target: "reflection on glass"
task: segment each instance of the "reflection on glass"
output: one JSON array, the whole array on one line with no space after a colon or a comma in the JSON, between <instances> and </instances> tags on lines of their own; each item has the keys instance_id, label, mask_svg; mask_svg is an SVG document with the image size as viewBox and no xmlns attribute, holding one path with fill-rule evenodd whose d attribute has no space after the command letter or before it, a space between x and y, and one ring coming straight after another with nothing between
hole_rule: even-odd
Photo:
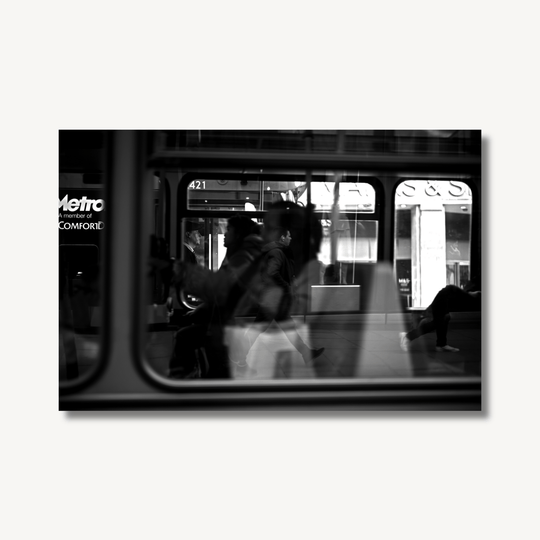
<instances>
[{"instance_id":1,"label":"reflection on glass","mask_svg":"<svg viewBox=\"0 0 540 540\"><path fill-rule=\"evenodd\" d=\"M457 181L443 181L407 180L397 187L395 201L395 230L394 262L397 284L405 307L427 307L439 291L446 285L455 285L463 287L469 279L471 227L472 193L465 183Z\"/></svg>"},{"instance_id":2,"label":"reflection on glass","mask_svg":"<svg viewBox=\"0 0 540 540\"><path fill-rule=\"evenodd\" d=\"M258 210L260 206L260 183L253 180L245 180L241 179L239 174L239 179L232 179L225 177L221 179L213 179L202 176L189 183L187 196L188 202L188 209L209 210L216 210L241 212L246 210L246 205L253 205Z\"/></svg>"},{"instance_id":3,"label":"reflection on glass","mask_svg":"<svg viewBox=\"0 0 540 540\"><path fill-rule=\"evenodd\" d=\"M307 201L307 185L304 175L282 174L280 180L265 180L269 175L240 174L236 175L225 174L220 178L212 178L202 175L188 184L187 198L188 202L188 209L193 209L206 211L211 210L240 212L247 211L263 211L272 204L279 201L288 201L305 205Z\"/></svg>"},{"instance_id":4,"label":"reflection on glass","mask_svg":"<svg viewBox=\"0 0 540 540\"><path fill-rule=\"evenodd\" d=\"M314 181L311 186L311 201L316 207L318 211L330 211L335 207L336 201L341 211L346 212L371 213L375 212L375 190L370 184L358 182L350 182L346 177L345 180L337 183L334 181ZM337 199L335 190L336 186L338 186Z\"/></svg>"},{"instance_id":5,"label":"reflection on glass","mask_svg":"<svg viewBox=\"0 0 540 540\"><path fill-rule=\"evenodd\" d=\"M182 270L174 273L166 302L166 325L149 327L146 358L155 373L176 382L204 379L265 380L273 379L437 377L469 374L479 367L478 350L463 356L461 364L441 359L433 362L424 352L403 351L399 335L408 330L402 307L420 305L412 279L419 276L421 254L419 227L431 227L425 244L469 254L465 232L470 225L454 215L457 208L470 207L471 201L460 182L446 186L459 200L445 199L438 210L436 195L445 187L432 182L416 183L408 181L399 187L396 203L396 240L394 265L379 260L380 227L376 191L369 182L361 182L359 176L332 172L245 174L202 174L184 184L187 194L187 208L171 208L177 213L175 242L171 244L172 267ZM233 250L228 243L233 218L252 219L253 229L243 234ZM461 258L453 251L442 266L443 280L448 272L466 273L468 256ZM426 191L426 201L417 199L421 190ZM429 207L433 220L424 225ZM432 277L423 277L422 286L428 285ZM190 264L190 251L196 257ZM191 237L196 238L187 249Z\"/></svg>"},{"instance_id":6,"label":"reflection on glass","mask_svg":"<svg viewBox=\"0 0 540 540\"><path fill-rule=\"evenodd\" d=\"M470 270L471 217L471 204L444 204L445 216L446 256L447 278L446 283L462 287L471 279Z\"/></svg>"},{"instance_id":7,"label":"reflection on glass","mask_svg":"<svg viewBox=\"0 0 540 540\"><path fill-rule=\"evenodd\" d=\"M319 258L323 267L323 276L322 283L326 285L337 284L345 285L360 284L365 270L361 267L367 263L375 263L377 259L378 235L378 220L365 220L363 214L373 214L375 210L375 189L368 183L348 181L347 177L327 173L324 180L311 182L311 200L320 219L322 230ZM358 311L361 307L356 307L353 311ZM333 294L339 294L336 288ZM350 306L349 303L341 304Z\"/></svg>"}]
</instances>

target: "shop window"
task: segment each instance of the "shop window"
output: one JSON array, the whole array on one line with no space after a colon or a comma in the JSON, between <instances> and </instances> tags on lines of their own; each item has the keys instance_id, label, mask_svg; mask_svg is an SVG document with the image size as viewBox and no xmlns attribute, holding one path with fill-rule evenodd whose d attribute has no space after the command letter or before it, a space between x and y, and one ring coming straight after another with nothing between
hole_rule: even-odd
<instances>
[{"instance_id":1,"label":"shop window","mask_svg":"<svg viewBox=\"0 0 540 540\"><path fill-rule=\"evenodd\" d=\"M404 307L427 307L440 289L449 284L463 287L470 277L470 257L472 194L470 189L464 182L441 180L411 180L403 181L397 188L395 197L394 242L394 266L397 283Z\"/></svg>"}]
</instances>

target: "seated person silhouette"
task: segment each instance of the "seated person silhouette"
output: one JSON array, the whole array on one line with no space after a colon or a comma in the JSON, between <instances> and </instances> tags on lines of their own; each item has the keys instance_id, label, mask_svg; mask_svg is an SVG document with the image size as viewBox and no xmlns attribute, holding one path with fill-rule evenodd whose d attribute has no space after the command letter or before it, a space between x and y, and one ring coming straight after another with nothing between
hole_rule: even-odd
<instances>
[{"instance_id":1,"label":"seated person silhouette","mask_svg":"<svg viewBox=\"0 0 540 540\"><path fill-rule=\"evenodd\" d=\"M402 331L399 335L400 341L400 346L403 351L408 351L410 343L414 340L425 334L436 331L436 350L439 352L460 352L458 349L447 344L447 334L449 323L451 319L450 312L469 311L479 311L481 307L481 291L466 291L454 285L448 285L439 291L432 303L426 310L424 316L420 321L417 327L408 333Z\"/></svg>"}]
</instances>

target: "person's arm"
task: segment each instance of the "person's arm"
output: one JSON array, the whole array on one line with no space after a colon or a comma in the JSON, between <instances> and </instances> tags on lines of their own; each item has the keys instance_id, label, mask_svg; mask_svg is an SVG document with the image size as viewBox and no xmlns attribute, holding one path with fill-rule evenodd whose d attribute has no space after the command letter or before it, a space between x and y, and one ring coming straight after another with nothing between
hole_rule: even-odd
<instances>
[{"instance_id":1,"label":"person's arm","mask_svg":"<svg viewBox=\"0 0 540 540\"><path fill-rule=\"evenodd\" d=\"M187 292L201 299L206 302L212 302L221 305L225 304L232 287L238 279L237 272L233 271L231 265L222 266L216 273L199 265L188 264L178 261L175 265L175 283Z\"/></svg>"}]
</instances>

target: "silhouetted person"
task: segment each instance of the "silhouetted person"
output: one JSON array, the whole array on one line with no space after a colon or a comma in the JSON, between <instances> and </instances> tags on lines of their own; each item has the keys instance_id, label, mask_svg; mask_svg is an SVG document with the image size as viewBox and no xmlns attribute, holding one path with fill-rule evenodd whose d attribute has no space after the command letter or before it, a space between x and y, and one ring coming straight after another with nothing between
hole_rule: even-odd
<instances>
[{"instance_id":1,"label":"silhouetted person","mask_svg":"<svg viewBox=\"0 0 540 540\"><path fill-rule=\"evenodd\" d=\"M267 242L263 248L264 258L260 269L261 287L258 310L253 325L246 331L245 336L251 348L259 335L267 330L274 320L293 345L301 354L307 364L322 354L325 348L310 349L304 342L299 335L291 315L291 310L295 297L295 267L290 248L292 237L289 229L279 226L267 219L265 223L265 232ZM245 361L240 363L240 368L244 367Z\"/></svg>"},{"instance_id":2,"label":"silhouetted person","mask_svg":"<svg viewBox=\"0 0 540 540\"><path fill-rule=\"evenodd\" d=\"M198 264L198 261L195 253L195 249L200 245L202 237L200 226L197 222L187 221L185 225L184 247L183 252L184 260L189 263Z\"/></svg>"},{"instance_id":3,"label":"silhouetted person","mask_svg":"<svg viewBox=\"0 0 540 540\"><path fill-rule=\"evenodd\" d=\"M481 291L466 291L454 285L448 285L439 291L432 303L425 311L425 318L421 319L417 328L407 333L403 332L399 333L400 339L400 345L403 351L408 351L410 342L425 334L435 331L437 336L436 341L436 350L442 352L457 352L460 350L447 344L447 332L449 323L451 319L450 312L456 312L479 311L481 307Z\"/></svg>"},{"instance_id":4,"label":"silhouetted person","mask_svg":"<svg viewBox=\"0 0 540 540\"><path fill-rule=\"evenodd\" d=\"M175 343L169 366L169 376L173 378L190 378L200 376L215 378L227 378L229 374L229 360L228 351L224 341L224 329L231 321L240 301L245 294L253 268L260 255L263 239L257 234L258 230L255 222L244 216L234 216L228 220L224 241L227 252L220 268L216 273L202 267L179 262L175 266L175 281L188 292L203 300L203 304L184 318L190 323L175 334ZM203 348L207 351L208 373L197 373L197 359L194 352Z\"/></svg>"}]
</instances>

